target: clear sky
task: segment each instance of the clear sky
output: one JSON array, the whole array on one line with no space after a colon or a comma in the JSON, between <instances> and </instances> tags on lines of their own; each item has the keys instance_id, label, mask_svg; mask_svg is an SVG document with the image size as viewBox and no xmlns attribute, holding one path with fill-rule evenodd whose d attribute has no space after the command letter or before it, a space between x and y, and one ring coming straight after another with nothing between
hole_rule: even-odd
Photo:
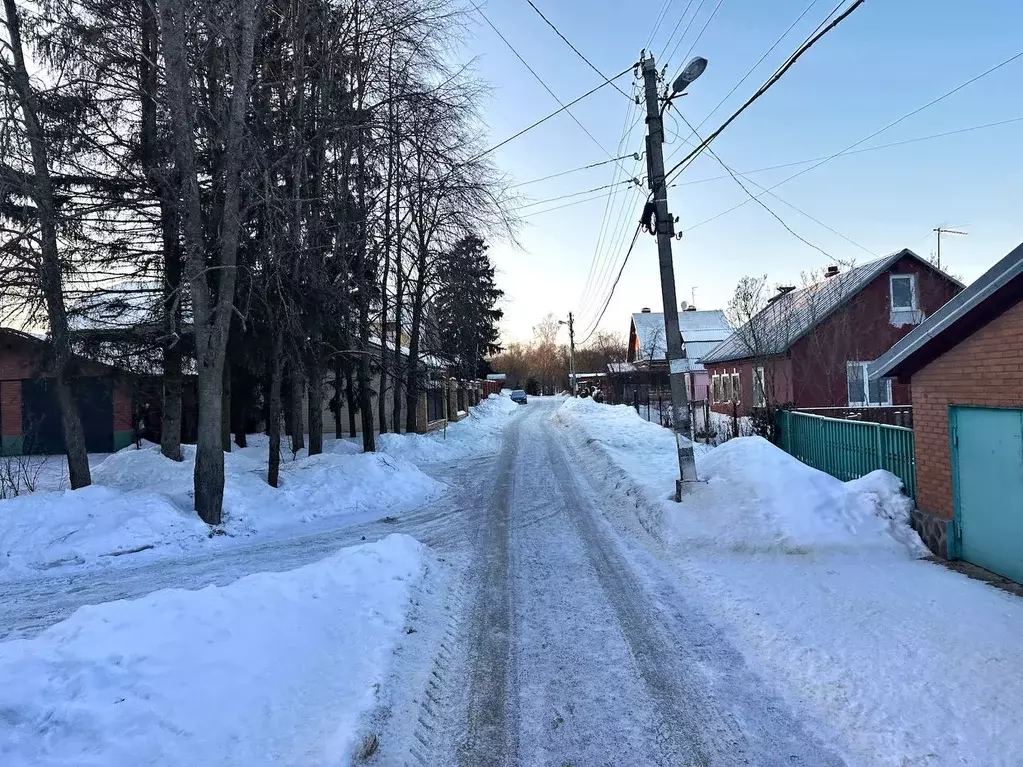
<instances>
[{"instance_id":1,"label":"clear sky","mask_svg":"<svg viewBox=\"0 0 1023 767\"><path fill-rule=\"evenodd\" d=\"M831 155L1023 50L1023 4L1018 0L869 0L822 40L711 146L726 164L741 172ZM943 239L942 259L968 283L1023 240L1023 120L1009 124L836 158L780 187L762 200L801 236L838 259L861 262L906 247L926 256L934 252L934 226L964 227L970 235ZM506 295L503 340L528 340L533 325L548 312L578 314L581 335L596 321L646 196L621 184L613 190L523 209L523 215L593 196L594 200L525 218L518 248L499 242L492 248ZM795 238L753 201L708 223L701 223L749 198L730 177L696 183L725 173L706 151L669 192L669 204L684 238L673 244L679 300L694 300L699 308L723 308L741 276L767 274L771 282L797 283L801 272L830 264L825 255ZM710 60L705 74L676 103L705 136L738 107L834 8L838 0L818 0L753 74L713 113L715 106L807 7L812 0L670 0L651 48L673 79L690 50ZM637 61L665 4L662 0L533 0L562 33L605 74L614 75ZM475 11L469 41L461 56L478 58L477 71L493 88L483 112L495 144L559 106ZM867 147L1023 117L1023 61L1022 57L861 145ZM490 0L483 11L564 103L577 97L602 81L523 0ZM518 183L609 158L565 112L495 152L499 166ZM643 150L643 126L638 107L609 85L570 110L612 157ZM654 238L643 234L629 261L600 326L626 334L631 311L661 307ZM533 202L584 191L633 175L644 181L645 164L625 159L620 170L613 163L517 189ZM677 117L667 119L668 158L691 133ZM769 187L808 165L750 174L755 183ZM596 285L582 295L595 256L599 256ZM628 94L636 90L632 73L616 81ZM803 216L785 202L798 207L849 240ZM635 126L619 144L627 124Z\"/></svg>"}]
</instances>

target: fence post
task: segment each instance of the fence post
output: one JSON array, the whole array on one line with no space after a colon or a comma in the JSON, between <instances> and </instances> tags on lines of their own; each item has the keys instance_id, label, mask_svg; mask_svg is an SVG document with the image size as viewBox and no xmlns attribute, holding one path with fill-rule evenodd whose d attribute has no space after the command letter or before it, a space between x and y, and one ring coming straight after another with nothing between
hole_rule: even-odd
<instances>
[{"instance_id":1,"label":"fence post","mask_svg":"<svg viewBox=\"0 0 1023 767\"><path fill-rule=\"evenodd\" d=\"M875 433L876 464L878 468L887 470L887 465L885 459L882 441L883 441L881 424L877 423L874 423Z\"/></svg>"}]
</instances>

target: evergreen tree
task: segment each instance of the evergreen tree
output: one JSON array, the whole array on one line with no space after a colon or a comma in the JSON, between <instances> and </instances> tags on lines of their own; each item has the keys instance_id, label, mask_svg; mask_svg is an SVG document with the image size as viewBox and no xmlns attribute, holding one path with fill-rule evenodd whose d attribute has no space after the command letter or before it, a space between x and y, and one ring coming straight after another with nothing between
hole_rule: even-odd
<instances>
[{"instance_id":1,"label":"evergreen tree","mask_svg":"<svg viewBox=\"0 0 1023 767\"><path fill-rule=\"evenodd\" d=\"M439 349L442 355L453 362L460 378L477 376L481 368L482 358L500 352L498 323L504 314L497 306L504 293L495 284L495 270L488 253L488 246L478 235L470 234L457 241L453 247L441 256L438 266L438 289L434 301Z\"/></svg>"}]
</instances>

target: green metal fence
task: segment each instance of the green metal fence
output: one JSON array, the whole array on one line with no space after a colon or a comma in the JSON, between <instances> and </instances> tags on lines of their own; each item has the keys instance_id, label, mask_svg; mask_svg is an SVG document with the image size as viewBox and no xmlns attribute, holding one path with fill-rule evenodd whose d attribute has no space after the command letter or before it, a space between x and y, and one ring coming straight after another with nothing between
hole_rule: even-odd
<instances>
[{"instance_id":1,"label":"green metal fence","mask_svg":"<svg viewBox=\"0 0 1023 767\"><path fill-rule=\"evenodd\" d=\"M844 481L861 477L876 469L884 469L901 478L908 496L916 500L916 469L913 429L852 420L837 419L790 411L778 411L779 446L801 461Z\"/></svg>"}]
</instances>

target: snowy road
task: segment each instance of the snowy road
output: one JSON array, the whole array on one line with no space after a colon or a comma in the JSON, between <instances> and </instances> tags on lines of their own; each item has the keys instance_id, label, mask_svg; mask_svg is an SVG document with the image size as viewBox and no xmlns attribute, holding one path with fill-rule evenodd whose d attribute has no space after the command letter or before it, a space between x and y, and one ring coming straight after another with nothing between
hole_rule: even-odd
<instances>
[{"instance_id":1,"label":"snowy road","mask_svg":"<svg viewBox=\"0 0 1023 767\"><path fill-rule=\"evenodd\" d=\"M469 696L467 732L457 752L460 765L741 765L828 765L842 763L797 722L781 701L746 668L740 656L672 583L669 564L658 559L655 545L629 526L615 493L584 473L548 422L555 403L534 400L507 430L490 498L471 511L474 542L480 560L468 634Z\"/></svg>"},{"instance_id":2,"label":"snowy road","mask_svg":"<svg viewBox=\"0 0 1023 767\"><path fill-rule=\"evenodd\" d=\"M500 454L425 468L453 491L432 505L399 517L280 541L241 545L216 552L101 571L0 583L0 638L32 637L82 605L140 596L165 587L199 588L208 584L225 584L251 572L288 570L326 557L341 547L404 531L431 547L449 567L447 582L421 608L415 643L397 661L392 683L394 704L376 726L381 741L376 763L391 765L575 765L834 765L842 763L747 666L739 652L685 593L684 580L671 558L640 526L628 500L592 472L549 420L560 400L534 400L510 417Z\"/></svg>"}]
</instances>

